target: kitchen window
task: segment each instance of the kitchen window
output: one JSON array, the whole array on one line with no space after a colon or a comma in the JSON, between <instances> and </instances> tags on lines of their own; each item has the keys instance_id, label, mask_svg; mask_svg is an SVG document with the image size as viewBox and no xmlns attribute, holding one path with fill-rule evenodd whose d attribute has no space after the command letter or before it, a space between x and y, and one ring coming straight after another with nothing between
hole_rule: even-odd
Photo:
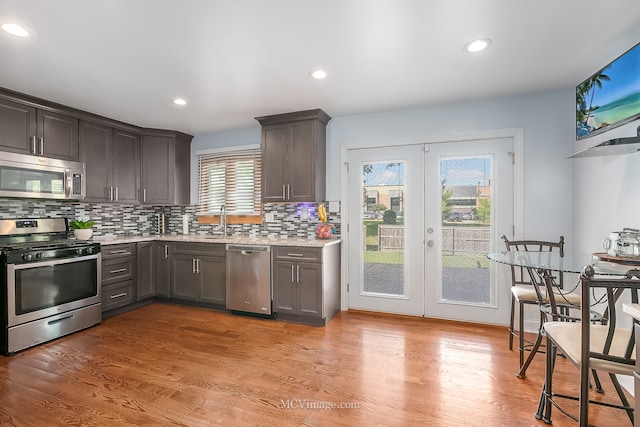
<instances>
[{"instance_id":1,"label":"kitchen window","mask_svg":"<svg viewBox=\"0 0 640 427\"><path fill-rule=\"evenodd\" d=\"M216 222L223 204L226 208L228 224L255 223L261 223L262 206L261 197L261 151L259 146L243 146L245 147L230 148L222 150L210 150L198 152L198 192L196 214L200 222Z\"/></svg>"}]
</instances>

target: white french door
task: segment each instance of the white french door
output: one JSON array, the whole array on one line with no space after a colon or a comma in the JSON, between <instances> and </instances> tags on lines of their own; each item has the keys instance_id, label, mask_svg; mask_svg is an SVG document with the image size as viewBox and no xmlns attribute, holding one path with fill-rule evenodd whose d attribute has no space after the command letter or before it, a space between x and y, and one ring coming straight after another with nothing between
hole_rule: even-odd
<instances>
[{"instance_id":1,"label":"white french door","mask_svg":"<svg viewBox=\"0 0 640 427\"><path fill-rule=\"evenodd\" d=\"M498 235L503 234L512 235L514 220L514 177L513 156L514 150L512 138L489 139L429 144L425 156L425 199L434 202L425 204L425 221L427 244L425 248L425 316L497 324L505 324L508 318L510 292L506 280L498 280L498 268L486 258L486 253L499 249Z\"/></svg>"},{"instance_id":2,"label":"white french door","mask_svg":"<svg viewBox=\"0 0 640 427\"><path fill-rule=\"evenodd\" d=\"M424 185L423 174L424 164L423 147L418 145L381 148L349 150L348 192L349 244L348 294L349 308L416 315L422 315L424 311L423 227ZM385 216L393 216L395 220L384 221Z\"/></svg>"},{"instance_id":3,"label":"white french door","mask_svg":"<svg viewBox=\"0 0 640 427\"><path fill-rule=\"evenodd\" d=\"M349 167L347 188L348 254L348 308L490 323L505 323L508 315L508 289L501 289L507 281L498 282L495 266L486 259L486 253L499 249L497 241L500 233L512 234L514 221L513 210L514 149L512 137L386 147L347 149L347 159Z\"/></svg>"}]
</instances>

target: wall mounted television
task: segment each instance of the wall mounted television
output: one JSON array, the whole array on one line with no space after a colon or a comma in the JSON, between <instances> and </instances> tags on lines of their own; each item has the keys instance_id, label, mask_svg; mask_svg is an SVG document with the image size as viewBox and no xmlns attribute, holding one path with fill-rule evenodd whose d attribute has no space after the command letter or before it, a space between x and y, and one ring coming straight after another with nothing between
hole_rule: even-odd
<instances>
[{"instance_id":1,"label":"wall mounted television","mask_svg":"<svg viewBox=\"0 0 640 427\"><path fill-rule=\"evenodd\" d=\"M578 140L598 134L640 118L640 42L606 66L595 73L576 87L576 139Z\"/></svg>"}]
</instances>

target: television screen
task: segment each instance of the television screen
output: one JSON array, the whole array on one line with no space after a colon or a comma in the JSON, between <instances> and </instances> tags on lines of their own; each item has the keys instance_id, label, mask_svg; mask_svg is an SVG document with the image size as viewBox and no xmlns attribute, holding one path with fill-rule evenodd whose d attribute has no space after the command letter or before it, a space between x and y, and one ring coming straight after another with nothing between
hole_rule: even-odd
<instances>
[{"instance_id":1,"label":"television screen","mask_svg":"<svg viewBox=\"0 0 640 427\"><path fill-rule=\"evenodd\" d=\"M579 139L591 136L640 118L640 43L639 43L577 86L576 91L576 138Z\"/></svg>"}]
</instances>

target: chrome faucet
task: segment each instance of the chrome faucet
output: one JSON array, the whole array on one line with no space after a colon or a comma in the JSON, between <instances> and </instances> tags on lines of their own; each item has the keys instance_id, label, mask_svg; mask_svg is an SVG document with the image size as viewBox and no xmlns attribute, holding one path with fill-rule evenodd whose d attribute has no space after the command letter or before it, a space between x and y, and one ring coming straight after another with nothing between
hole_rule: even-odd
<instances>
[{"instance_id":1,"label":"chrome faucet","mask_svg":"<svg viewBox=\"0 0 640 427\"><path fill-rule=\"evenodd\" d=\"M227 221L226 208L225 204L222 204L220 208L220 216L219 223L223 228L223 236L227 236Z\"/></svg>"}]
</instances>

